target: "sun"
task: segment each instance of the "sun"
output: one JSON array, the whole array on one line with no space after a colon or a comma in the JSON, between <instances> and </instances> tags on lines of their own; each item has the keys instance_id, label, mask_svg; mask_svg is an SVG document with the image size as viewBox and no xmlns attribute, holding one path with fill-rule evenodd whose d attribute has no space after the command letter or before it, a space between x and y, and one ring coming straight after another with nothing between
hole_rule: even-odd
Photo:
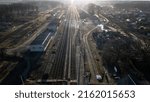
<instances>
[{"instance_id":1,"label":"sun","mask_svg":"<svg viewBox=\"0 0 150 102\"><path fill-rule=\"evenodd\" d=\"M67 0L72 4L78 4L82 5L90 3L93 3L97 0Z\"/></svg>"},{"instance_id":2,"label":"sun","mask_svg":"<svg viewBox=\"0 0 150 102\"><path fill-rule=\"evenodd\" d=\"M71 0L71 4L75 3L74 2L74 0Z\"/></svg>"}]
</instances>

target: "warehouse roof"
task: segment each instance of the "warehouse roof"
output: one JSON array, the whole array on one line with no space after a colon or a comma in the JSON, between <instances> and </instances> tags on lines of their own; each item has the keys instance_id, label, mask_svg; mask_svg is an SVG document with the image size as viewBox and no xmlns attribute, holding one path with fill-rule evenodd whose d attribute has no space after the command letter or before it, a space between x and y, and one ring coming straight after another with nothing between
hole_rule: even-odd
<instances>
[{"instance_id":1,"label":"warehouse roof","mask_svg":"<svg viewBox=\"0 0 150 102\"><path fill-rule=\"evenodd\" d=\"M49 30L46 30L40 34L31 44L32 45L45 45L43 44L48 42L47 41L51 36L52 35L50 31L49 33Z\"/></svg>"}]
</instances>

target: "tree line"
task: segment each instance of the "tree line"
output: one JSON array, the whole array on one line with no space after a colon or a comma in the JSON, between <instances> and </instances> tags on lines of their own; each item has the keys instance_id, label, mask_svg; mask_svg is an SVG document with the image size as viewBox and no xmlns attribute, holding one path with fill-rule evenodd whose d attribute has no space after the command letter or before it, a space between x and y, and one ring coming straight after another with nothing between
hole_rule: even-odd
<instances>
[{"instance_id":1,"label":"tree line","mask_svg":"<svg viewBox=\"0 0 150 102\"><path fill-rule=\"evenodd\" d=\"M1 4L0 7L0 21L8 21L13 20L17 15L17 17L20 16L25 16L30 15L34 13L37 13L38 11L38 6L35 5L37 4L29 3L15 3L11 4Z\"/></svg>"}]
</instances>

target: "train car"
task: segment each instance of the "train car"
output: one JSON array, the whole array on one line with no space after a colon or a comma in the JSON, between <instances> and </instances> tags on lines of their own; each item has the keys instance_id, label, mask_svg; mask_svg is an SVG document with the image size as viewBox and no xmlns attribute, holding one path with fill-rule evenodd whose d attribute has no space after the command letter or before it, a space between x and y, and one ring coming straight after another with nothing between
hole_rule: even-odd
<instances>
[{"instance_id":1,"label":"train car","mask_svg":"<svg viewBox=\"0 0 150 102\"><path fill-rule=\"evenodd\" d=\"M30 45L30 51L33 52L42 52L46 51L47 48L50 42L52 35L52 33L48 30L46 30L38 36Z\"/></svg>"}]
</instances>

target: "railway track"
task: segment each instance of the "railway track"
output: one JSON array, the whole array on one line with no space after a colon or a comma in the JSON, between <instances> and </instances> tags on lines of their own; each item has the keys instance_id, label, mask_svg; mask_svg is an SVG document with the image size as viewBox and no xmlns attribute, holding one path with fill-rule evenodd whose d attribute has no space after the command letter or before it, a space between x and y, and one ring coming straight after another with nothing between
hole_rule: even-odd
<instances>
[{"instance_id":1,"label":"railway track","mask_svg":"<svg viewBox=\"0 0 150 102\"><path fill-rule=\"evenodd\" d=\"M37 77L37 82L35 83L44 84L52 84L56 85L65 84L75 84L77 79L76 68L76 44L73 42L75 42L78 31L78 23L77 25L79 15L77 15L77 10L76 12L75 8L69 7L65 14L66 17L64 19L60 18L63 20L60 25L51 44L51 45L46 52L45 56L45 60L42 66L38 72L39 72L38 76ZM55 53L52 53L53 50L55 50ZM67 20L64 20L65 19Z\"/></svg>"},{"instance_id":2,"label":"railway track","mask_svg":"<svg viewBox=\"0 0 150 102\"><path fill-rule=\"evenodd\" d=\"M72 27L73 19L77 19L76 13L74 16L74 10L70 9L68 9L66 13L66 17L67 21L65 21L61 24L62 28L62 31L57 33L61 33L61 35L58 41L59 41L57 46L55 55L54 60L55 61L51 61L52 63L51 65L47 65L47 67L52 67L48 69L50 70L49 71L45 71L45 73L48 73L48 77L46 82L51 83L52 85L52 80L57 80L59 84L60 81L59 80L63 80L65 81L61 81L65 83L67 79L67 81L76 82L76 64L75 62L76 58L76 49L75 44L72 43L73 37L75 37L74 35L77 33L76 28L77 27ZM50 82L47 80L51 80ZM51 60L53 59L48 59ZM56 84L56 81L55 82Z\"/></svg>"},{"instance_id":3,"label":"railway track","mask_svg":"<svg viewBox=\"0 0 150 102\"><path fill-rule=\"evenodd\" d=\"M63 79L64 68L65 58L66 53L67 43L68 39L67 41L68 34L67 33L68 28L67 27L66 28L67 24L65 21L65 25L63 30L61 39L59 40L59 44L57 50L56 51L56 55L54 60L54 64L53 62L52 67L50 73L50 78L53 79Z\"/></svg>"}]
</instances>

